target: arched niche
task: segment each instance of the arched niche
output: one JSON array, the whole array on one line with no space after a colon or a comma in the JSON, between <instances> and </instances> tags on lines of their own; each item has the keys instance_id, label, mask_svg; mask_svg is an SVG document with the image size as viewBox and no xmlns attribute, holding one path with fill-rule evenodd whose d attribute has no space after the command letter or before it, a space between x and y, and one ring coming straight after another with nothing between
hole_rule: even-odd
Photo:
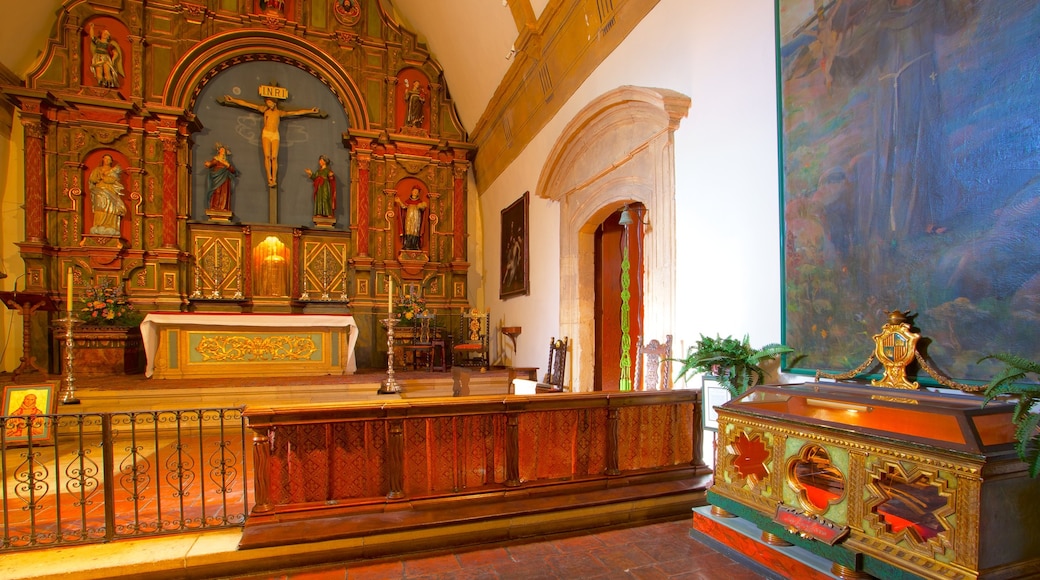
<instances>
[{"instance_id":1,"label":"arched niche","mask_svg":"<svg viewBox=\"0 0 1040 580\"><path fill-rule=\"evenodd\" d=\"M675 221L674 132L690 108L690 98L672 90L625 86L603 95L591 102L570 121L555 144L539 179L536 195L558 202L560 211L560 334L572 339L572 383L577 390L592 390L595 340L594 329L594 232L607 216L627 203L640 202L647 208L644 253L644 327L647 338L662 338L673 330L675 291Z\"/></svg>"},{"instance_id":2,"label":"arched niche","mask_svg":"<svg viewBox=\"0 0 1040 580\"><path fill-rule=\"evenodd\" d=\"M255 61L273 61L291 64L309 73L327 85L342 105L353 129L369 129L369 115L364 96L354 80L328 52L298 37L271 30L244 29L231 31L209 37L184 54L173 68L163 91L163 102L168 106L192 110L197 97L210 78L239 63Z\"/></svg>"},{"instance_id":3,"label":"arched niche","mask_svg":"<svg viewBox=\"0 0 1040 580\"><path fill-rule=\"evenodd\" d=\"M229 159L236 170L231 203L235 222L260 223L267 222L269 197L261 138L263 115L255 111L221 104L217 101L226 95L257 105L263 105L264 100L258 93L258 86L275 84L288 91L288 98L277 102L278 109L285 111L305 110L317 106L325 117L305 116L284 117L278 124L279 132L277 217L280 225L309 226L314 213L312 183L305 170L318 170L318 157L325 154L330 160L330 169L335 173L338 203L334 216L340 230L350 225L350 154L343 145L342 135L350 129L348 117L333 91L312 72L290 63L265 61L247 61L225 68L200 88L192 111L202 128L193 135L192 162L192 218L202 221L206 219L207 195L207 171L204 164L214 156L217 143L229 149Z\"/></svg>"}]
</instances>

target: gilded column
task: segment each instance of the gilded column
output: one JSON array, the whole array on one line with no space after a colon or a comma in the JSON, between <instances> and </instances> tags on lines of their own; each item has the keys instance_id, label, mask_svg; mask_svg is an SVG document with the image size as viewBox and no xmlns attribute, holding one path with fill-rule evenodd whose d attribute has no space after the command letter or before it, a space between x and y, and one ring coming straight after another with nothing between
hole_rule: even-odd
<instances>
[{"instance_id":1,"label":"gilded column","mask_svg":"<svg viewBox=\"0 0 1040 580\"><path fill-rule=\"evenodd\" d=\"M464 184L468 168L468 163L461 161L456 161L453 167L453 197L452 201L453 207L453 261L459 262L464 260L465 238L465 217Z\"/></svg>"},{"instance_id":2,"label":"gilded column","mask_svg":"<svg viewBox=\"0 0 1040 580\"><path fill-rule=\"evenodd\" d=\"M161 135L160 139L163 150L162 183L162 246L166 248L175 248L177 243L177 208L178 194L177 171L177 158L178 138L174 135Z\"/></svg>"},{"instance_id":3,"label":"gilded column","mask_svg":"<svg viewBox=\"0 0 1040 580\"><path fill-rule=\"evenodd\" d=\"M358 177L356 200L357 204L357 222L356 226L357 240L356 244L357 256L362 257L368 257L370 212L369 188L371 155L371 151L357 151Z\"/></svg>"},{"instance_id":4,"label":"gilded column","mask_svg":"<svg viewBox=\"0 0 1040 580\"><path fill-rule=\"evenodd\" d=\"M387 87L386 92L386 107L387 115L386 126L391 128L394 133L402 128L397 125L397 96L396 89L398 82L397 77L392 77L388 76L386 79Z\"/></svg>"},{"instance_id":5,"label":"gilded column","mask_svg":"<svg viewBox=\"0 0 1040 580\"><path fill-rule=\"evenodd\" d=\"M26 240L32 242L46 242L45 215L45 179L44 142L46 131L44 124L38 120L23 120L25 148L25 166L24 170L25 190L25 224ZM35 104L38 112L39 102Z\"/></svg>"},{"instance_id":6,"label":"gilded column","mask_svg":"<svg viewBox=\"0 0 1040 580\"><path fill-rule=\"evenodd\" d=\"M431 104L430 111L430 129L432 134L439 134L440 130L440 106L442 99L442 88L441 84L430 82L430 100Z\"/></svg>"},{"instance_id":7,"label":"gilded column","mask_svg":"<svg viewBox=\"0 0 1040 580\"><path fill-rule=\"evenodd\" d=\"M301 266L305 264L305 256L301 255L302 247L302 229L293 228L292 247L291 253L292 257L290 268L290 298L295 299L301 295L300 281L306 274L304 267ZM323 288L323 292L328 290Z\"/></svg>"},{"instance_id":8,"label":"gilded column","mask_svg":"<svg viewBox=\"0 0 1040 580\"><path fill-rule=\"evenodd\" d=\"M136 99L143 97L143 80L145 77L142 70L142 64L144 61L144 37L137 35L129 35L128 38L131 44L132 57L131 62L132 73L130 77L131 81L131 96Z\"/></svg>"},{"instance_id":9,"label":"gilded column","mask_svg":"<svg viewBox=\"0 0 1040 580\"><path fill-rule=\"evenodd\" d=\"M253 296L253 271L252 248L253 250L251 227L246 225L243 229L244 242L240 262L244 270L243 281L243 293L247 296Z\"/></svg>"}]
</instances>

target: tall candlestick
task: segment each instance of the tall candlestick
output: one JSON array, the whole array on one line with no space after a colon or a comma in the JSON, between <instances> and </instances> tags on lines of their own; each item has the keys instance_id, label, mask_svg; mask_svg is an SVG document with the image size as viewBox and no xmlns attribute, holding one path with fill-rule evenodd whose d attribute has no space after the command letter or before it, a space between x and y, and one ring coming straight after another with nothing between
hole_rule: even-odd
<instances>
[{"instance_id":1,"label":"tall candlestick","mask_svg":"<svg viewBox=\"0 0 1040 580\"><path fill-rule=\"evenodd\" d=\"M71 266L67 270L67 298L66 303L67 313L71 314L72 310L73 298L73 276Z\"/></svg>"},{"instance_id":2,"label":"tall candlestick","mask_svg":"<svg viewBox=\"0 0 1040 580\"><path fill-rule=\"evenodd\" d=\"M389 281L388 302L387 307L388 315L392 313L392 308L393 286L393 278L389 276Z\"/></svg>"}]
</instances>

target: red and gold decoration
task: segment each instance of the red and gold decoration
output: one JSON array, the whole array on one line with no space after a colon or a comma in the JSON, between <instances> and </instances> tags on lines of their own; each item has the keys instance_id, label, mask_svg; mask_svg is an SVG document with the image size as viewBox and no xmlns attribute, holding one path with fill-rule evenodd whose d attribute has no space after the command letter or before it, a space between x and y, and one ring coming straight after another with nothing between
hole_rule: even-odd
<instances>
[{"instance_id":1,"label":"red and gold decoration","mask_svg":"<svg viewBox=\"0 0 1040 580\"><path fill-rule=\"evenodd\" d=\"M147 311L301 312L311 308L349 307L368 330L358 348L359 358L369 365L383 355L376 312L383 300L374 281L389 273L409 282L434 281L437 290L424 293L433 311L444 313L467 303L466 189L474 147L456 115L437 64L422 43L371 0L337 0L319 10L299 0L252 0L228 11L186 2L174 12L162 4L117 3L100 11L96 2L65 2L44 53L19 85L0 85L0 96L16 108L24 129L25 237L18 245L30 283L24 291L59 298L63 273L72 266L81 284L105 275L123 280L129 301ZM235 187L233 174L252 152L227 149L217 166L233 179L206 214L206 195L207 162L221 157L213 135L204 140L199 98L214 79L247 75L245 67L260 67L259 85L280 88L264 76L263 67L289 67L308 75L332 96L347 124L324 154L336 173L335 205L317 201L311 188ZM316 208L314 224L240 223L235 207L266 205L275 219L278 205L304 203ZM396 197L407 201L415 186L424 206L418 248L402 249ZM261 142L266 125L257 113L230 107L214 107L234 128L242 118ZM290 155L279 161L278 177L303 175L316 159ZM282 112L305 111L315 103L303 89L277 101ZM52 362L59 354L48 341L35 341L29 357ZM256 84L244 85L230 97L257 105ZM283 146L295 137L284 127L279 136ZM49 313L41 325L52 323L58 315Z\"/></svg>"}]
</instances>

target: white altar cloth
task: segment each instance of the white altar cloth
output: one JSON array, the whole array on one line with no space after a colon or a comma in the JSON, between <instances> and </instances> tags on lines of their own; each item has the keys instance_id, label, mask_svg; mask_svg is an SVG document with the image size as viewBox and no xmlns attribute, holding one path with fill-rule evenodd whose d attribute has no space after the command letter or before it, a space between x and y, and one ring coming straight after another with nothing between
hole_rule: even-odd
<instances>
[{"instance_id":1,"label":"white altar cloth","mask_svg":"<svg viewBox=\"0 0 1040 580\"><path fill-rule=\"evenodd\" d=\"M198 326L255 327L277 328L281 327L348 328L347 359L345 373L350 374L356 373L357 367L354 350L359 331L353 317L349 315L324 314L320 315L294 314L254 314L232 313L148 313L140 325L146 356L145 376L150 378L154 372L155 356L159 346L160 329L163 325Z\"/></svg>"}]
</instances>

